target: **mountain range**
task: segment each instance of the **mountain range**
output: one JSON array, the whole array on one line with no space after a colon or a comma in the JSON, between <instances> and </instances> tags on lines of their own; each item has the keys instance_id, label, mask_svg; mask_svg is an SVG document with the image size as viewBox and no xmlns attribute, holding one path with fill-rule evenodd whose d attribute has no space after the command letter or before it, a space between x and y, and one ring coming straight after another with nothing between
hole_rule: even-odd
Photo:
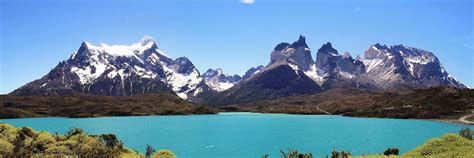
<instances>
[{"instance_id":1,"label":"mountain range","mask_svg":"<svg viewBox=\"0 0 474 158\"><path fill-rule=\"evenodd\" d=\"M37 95L53 96L80 93L108 96L130 96L149 93L170 93L188 101L213 105L221 105L253 102L263 100L276 99L281 97L320 93L336 88L353 88L374 91L399 90L414 89L444 86L459 88L467 87L448 74L436 56L428 51L403 45L388 46L379 44L370 45L366 51L363 58L359 57L354 58L347 52L340 54L329 41L318 49L314 58L304 36L300 35L298 39L292 43L284 42L276 45L271 53L269 63L265 66L261 65L251 68L242 75L229 75L219 68L215 69L209 69L202 75L187 57L171 58L159 49L153 37L146 36L138 42L131 45L110 45L104 44L97 46L87 42L83 42L77 52L73 53L69 59L62 61L47 74L41 78L33 81L13 91L10 95L28 96Z\"/></svg>"}]
</instances>

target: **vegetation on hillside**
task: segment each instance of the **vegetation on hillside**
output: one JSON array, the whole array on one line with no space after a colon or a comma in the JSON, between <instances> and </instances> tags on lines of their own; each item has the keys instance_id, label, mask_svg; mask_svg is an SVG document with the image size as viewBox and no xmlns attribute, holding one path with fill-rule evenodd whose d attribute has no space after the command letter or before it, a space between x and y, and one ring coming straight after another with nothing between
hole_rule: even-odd
<instances>
[{"instance_id":1,"label":"vegetation on hillside","mask_svg":"<svg viewBox=\"0 0 474 158\"><path fill-rule=\"evenodd\" d=\"M81 129L77 128L70 129L65 135L53 134L43 131L36 131L27 127L18 128L5 123L0 123L0 158L5 157L31 157L46 158L51 157L56 158L69 157L73 158L86 157L105 157L110 158L114 157L121 158L155 158L161 155L168 155L169 158L175 157L171 151L167 150L163 150L155 151L152 146L148 145L146 147L146 155L141 154L136 151L124 147L122 142L113 134L90 135Z\"/></svg>"},{"instance_id":2,"label":"vegetation on hillside","mask_svg":"<svg viewBox=\"0 0 474 158\"><path fill-rule=\"evenodd\" d=\"M0 118L12 118L35 117L46 117L50 116L59 117L89 117L112 116L132 116L155 115L176 115L199 114L214 114L217 112L211 108L203 106L195 105L187 101L181 99L177 96L165 93L160 93L156 94L144 94L133 96L98 96L81 94L77 94L65 96L22 96L0 95Z\"/></svg>"},{"instance_id":3,"label":"vegetation on hillside","mask_svg":"<svg viewBox=\"0 0 474 158\"><path fill-rule=\"evenodd\" d=\"M407 153L402 156L404 157L474 157L474 140L469 140L465 138L455 134L447 134L440 138L435 138L430 140L423 145L418 147L414 150Z\"/></svg>"},{"instance_id":4,"label":"vegetation on hillside","mask_svg":"<svg viewBox=\"0 0 474 158\"><path fill-rule=\"evenodd\" d=\"M114 134L89 135L81 129L75 128L70 129L65 135L53 134L43 131L36 131L27 127L17 128L8 124L0 123L0 155L7 157L64 157L68 156L73 157L142 157L142 155L123 146L123 144Z\"/></svg>"},{"instance_id":5,"label":"vegetation on hillside","mask_svg":"<svg viewBox=\"0 0 474 158\"><path fill-rule=\"evenodd\" d=\"M405 94L386 92L373 92L361 89L347 88L339 88L331 89L322 93L310 95L291 96L273 100L268 100L250 103L220 107L221 111L245 111L265 113L279 113L302 114L327 114L326 112L333 114L340 114L348 116L363 117L396 118L438 119L457 119L461 116L471 113L474 108L474 89L458 89L450 87L432 87L434 88L416 90L411 93Z\"/></svg>"},{"instance_id":6,"label":"vegetation on hillside","mask_svg":"<svg viewBox=\"0 0 474 158\"><path fill-rule=\"evenodd\" d=\"M5 123L0 123L0 157L112 157L135 158L154 158L160 155L167 155L171 157L176 157L170 150L161 150L157 151L150 145L146 145L146 153L142 154L124 147L122 142L113 134L90 135L81 129L77 128L70 129L65 135L53 134L43 131L36 131L27 127L18 128ZM330 157L333 158L347 158L351 157L372 158L403 157L401 158L422 157L474 157L474 148L473 131L469 128L464 128L457 134L446 134L440 138L436 138L429 140L424 144L398 157L399 151L397 148L389 148L379 155L373 155L353 156L349 151L332 151ZM302 153L297 150L288 149L287 151L281 151L281 158L313 158L313 153ZM269 158L268 153L261 158Z\"/></svg>"},{"instance_id":7,"label":"vegetation on hillside","mask_svg":"<svg viewBox=\"0 0 474 158\"><path fill-rule=\"evenodd\" d=\"M474 135L474 131L469 128L464 128L459 131L459 135L469 140L473 140Z\"/></svg>"},{"instance_id":8,"label":"vegetation on hillside","mask_svg":"<svg viewBox=\"0 0 474 158\"><path fill-rule=\"evenodd\" d=\"M359 158L404 158L423 157L442 158L455 157L466 158L470 158L474 157L474 140L472 140L473 135L474 131L469 128L464 128L460 130L459 134L447 134L439 138L433 138L417 148L402 155L398 156L399 152L398 148L389 148L382 153L384 154L374 155L352 156L350 152L342 151L333 151L330 156L325 157L338 158L348 158L352 157ZM301 153L297 150L293 150L290 149L286 152L282 151L282 158L313 158L312 153ZM268 154L262 156L262 158L269 158Z\"/></svg>"}]
</instances>

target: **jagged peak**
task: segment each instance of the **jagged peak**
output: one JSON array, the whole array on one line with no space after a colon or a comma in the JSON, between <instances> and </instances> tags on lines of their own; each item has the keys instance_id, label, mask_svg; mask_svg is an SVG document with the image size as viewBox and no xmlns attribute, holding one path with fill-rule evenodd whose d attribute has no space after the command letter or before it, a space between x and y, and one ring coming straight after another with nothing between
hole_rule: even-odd
<instances>
[{"instance_id":1,"label":"jagged peak","mask_svg":"<svg viewBox=\"0 0 474 158\"><path fill-rule=\"evenodd\" d=\"M91 43L84 41L82 42L80 47L82 48L86 48L89 46L87 45L91 45L89 44Z\"/></svg>"},{"instance_id":2,"label":"jagged peak","mask_svg":"<svg viewBox=\"0 0 474 158\"><path fill-rule=\"evenodd\" d=\"M176 63L183 64L183 65L187 63L188 63L192 62L186 57L179 57L174 60Z\"/></svg>"},{"instance_id":3,"label":"jagged peak","mask_svg":"<svg viewBox=\"0 0 474 158\"><path fill-rule=\"evenodd\" d=\"M155 42L153 38L149 36L145 36L137 43L136 43L129 45L110 45L103 43L100 44L100 46L96 46L90 43L85 41L81 43L81 47L79 49L78 53L82 53L87 51L91 51L97 53L106 53L113 56L135 56L142 53L146 50L153 49L157 49L156 43Z\"/></svg>"},{"instance_id":4,"label":"jagged peak","mask_svg":"<svg viewBox=\"0 0 474 158\"><path fill-rule=\"evenodd\" d=\"M303 47L308 48L308 46L305 39L305 36L301 35L300 35L298 39L298 40L293 43L292 44L291 46L295 48L303 46Z\"/></svg>"},{"instance_id":5,"label":"jagged peak","mask_svg":"<svg viewBox=\"0 0 474 158\"><path fill-rule=\"evenodd\" d=\"M221 74L224 74L224 72L221 68L217 68L216 71Z\"/></svg>"},{"instance_id":6,"label":"jagged peak","mask_svg":"<svg viewBox=\"0 0 474 158\"><path fill-rule=\"evenodd\" d=\"M372 48L376 50L382 50L380 49L385 50L391 49L390 48L390 46L384 45L386 44L382 45L380 43L376 43L370 46L370 48Z\"/></svg>"},{"instance_id":7,"label":"jagged peak","mask_svg":"<svg viewBox=\"0 0 474 158\"><path fill-rule=\"evenodd\" d=\"M344 52L342 56L344 58L352 58L350 53L348 52Z\"/></svg>"},{"instance_id":8,"label":"jagged peak","mask_svg":"<svg viewBox=\"0 0 474 158\"><path fill-rule=\"evenodd\" d=\"M156 45L155 39L153 37L146 35L138 42L143 46L150 44Z\"/></svg>"},{"instance_id":9,"label":"jagged peak","mask_svg":"<svg viewBox=\"0 0 474 158\"><path fill-rule=\"evenodd\" d=\"M289 43L283 42L279 44L274 48L275 51L279 51L282 50L291 46Z\"/></svg>"},{"instance_id":10,"label":"jagged peak","mask_svg":"<svg viewBox=\"0 0 474 158\"><path fill-rule=\"evenodd\" d=\"M326 42L328 43L322 45L320 49L318 49L318 53L326 53L335 55L339 55L338 54L337 50L333 48L331 43L330 42Z\"/></svg>"},{"instance_id":11,"label":"jagged peak","mask_svg":"<svg viewBox=\"0 0 474 158\"><path fill-rule=\"evenodd\" d=\"M213 69L209 68L204 74L206 76L214 76L220 74L224 74L223 70L221 68Z\"/></svg>"}]
</instances>

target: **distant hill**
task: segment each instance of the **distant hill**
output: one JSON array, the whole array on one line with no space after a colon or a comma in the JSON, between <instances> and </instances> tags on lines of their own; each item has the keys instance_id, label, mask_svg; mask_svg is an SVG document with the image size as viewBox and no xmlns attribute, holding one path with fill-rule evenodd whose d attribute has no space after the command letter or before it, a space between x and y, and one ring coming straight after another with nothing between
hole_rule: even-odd
<instances>
[{"instance_id":1,"label":"distant hill","mask_svg":"<svg viewBox=\"0 0 474 158\"><path fill-rule=\"evenodd\" d=\"M361 117L401 118L441 119L456 119L462 115L471 113L474 108L474 90L470 89L458 89L450 87L435 87L433 88L416 90L410 93L403 94L386 92L374 92L353 88L339 89L341 88L333 89L317 94L286 97L273 100L267 100L253 103L241 104L237 104L221 107L222 110L229 111L250 111L268 113L282 113L305 114L334 114Z\"/></svg>"},{"instance_id":2,"label":"distant hill","mask_svg":"<svg viewBox=\"0 0 474 158\"><path fill-rule=\"evenodd\" d=\"M163 93L158 93L154 94L147 94L132 96L99 96L79 94L64 96L18 96L4 95L0 96L0 118L12 118L35 117L89 117L112 116L130 116L153 115L176 115L199 114L215 114L215 111L207 107L195 105L189 102L185 101L174 95Z\"/></svg>"}]
</instances>

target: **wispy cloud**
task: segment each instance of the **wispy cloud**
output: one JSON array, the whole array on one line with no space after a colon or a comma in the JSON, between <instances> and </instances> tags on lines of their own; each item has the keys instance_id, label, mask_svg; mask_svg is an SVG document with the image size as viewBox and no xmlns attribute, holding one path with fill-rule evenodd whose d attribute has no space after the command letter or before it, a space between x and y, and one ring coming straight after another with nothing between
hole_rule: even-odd
<instances>
[{"instance_id":1,"label":"wispy cloud","mask_svg":"<svg viewBox=\"0 0 474 158\"><path fill-rule=\"evenodd\" d=\"M254 3L256 1L254 0L240 0L241 3L250 5Z\"/></svg>"},{"instance_id":2,"label":"wispy cloud","mask_svg":"<svg viewBox=\"0 0 474 158\"><path fill-rule=\"evenodd\" d=\"M358 7L355 7L353 11L356 12L358 12L360 10L360 6L356 6Z\"/></svg>"}]
</instances>

